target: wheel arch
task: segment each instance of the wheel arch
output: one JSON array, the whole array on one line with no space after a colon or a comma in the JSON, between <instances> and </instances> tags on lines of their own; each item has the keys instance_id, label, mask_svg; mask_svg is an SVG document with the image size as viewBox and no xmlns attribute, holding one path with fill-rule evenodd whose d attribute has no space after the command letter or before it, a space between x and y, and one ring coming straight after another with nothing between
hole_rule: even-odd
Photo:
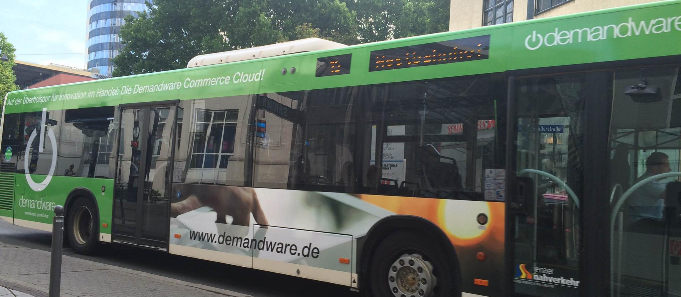
<instances>
[{"instance_id":1,"label":"wheel arch","mask_svg":"<svg viewBox=\"0 0 681 297\"><path fill-rule=\"evenodd\" d=\"M74 202L80 198L84 198L90 200L95 206L94 210L97 220L98 224L100 219L99 210L99 206L94 194L90 190L86 188L74 188L69 194L65 202L64 209L65 220L64 225L67 226L68 224L70 207L74 204Z\"/></svg>"},{"instance_id":2,"label":"wheel arch","mask_svg":"<svg viewBox=\"0 0 681 297\"><path fill-rule=\"evenodd\" d=\"M462 279L461 268L456 250L450 240L438 226L422 217L405 215L394 215L382 219L375 223L369 230L359 253L359 286L360 291L367 292L366 288L362 289L362 284L368 284L369 269L371 260L380 242L392 233L402 231L410 231L423 232L429 236L433 237L437 243L445 249L449 263L447 264L454 268L455 280L455 285L458 291L456 296L460 296Z\"/></svg>"}]
</instances>

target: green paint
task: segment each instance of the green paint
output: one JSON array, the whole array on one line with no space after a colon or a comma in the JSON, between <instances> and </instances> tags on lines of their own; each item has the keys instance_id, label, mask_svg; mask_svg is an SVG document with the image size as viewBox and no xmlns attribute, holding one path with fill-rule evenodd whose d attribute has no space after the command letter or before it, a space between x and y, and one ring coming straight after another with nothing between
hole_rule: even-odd
<instances>
[{"instance_id":1,"label":"green paint","mask_svg":"<svg viewBox=\"0 0 681 297\"><path fill-rule=\"evenodd\" d=\"M503 72L514 70L656 57L681 55L681 1L661 2L547 19L535 20L457 32L450 32L355 46L332 50L306 53L249 61L80 83L13 92L8 95L5 113L18 113L42 110L59 110L178 99L183 100L364 85ZM375 72L368 72L371 51L478 36L490 35L489 59L484 60ZM111 224L113 197L113 180L56 176L45 191L36 193L29 188L22 173L16 180L18 185L15 192L15 218L47 223L51 223L53 212L46 210L37 210L26 207L27 200L42 201L41 205L48 203L62 204L75 185L89 189L97 198L102 223ZM323 77L315 77L317 58L352 53L351 74ZM294 74L282 75L282 69L293 67L299 70ZM44 176L34 176L36 182L44 181ZM107 190L102 196L100 186L106 186ZM111 233L106 229L102 229L102 233Z\"/></svg>"},{"instance_id":2,"label":"green paint","mask_svg":"<svg viewBox=\"0 0 681 297\"><path fill-rule=\"evenodd\" d=\"M14 217L18 219L31 221L48 224L52 224L52 220L54 215L53 207L57 205L64 205L67 197L74 189L74 184L79 188L86 189L93 193L99 209L100 223L100 233L111 234L111 228L102 228L101 224L106 223L111 227L112 219L113 197L113 179L86 178L59 176L54 176L46 189L40 192L36 192L31 189L26 181L25 174L15 174L16 184L14 206ZM40 182L45 179L46 175L31 175L34 181ZM101 192L102 185L106 189L104 193Z\"/></svg>"},{"instance_id":3,"label":"green paint","mask_svg":"<svg viewBox=\"0 0 681 297\"><path fill-rule=\"evenodd\" d=\"M37 111L47 106L48 110L56 110L100 106L112 106L117 104L179 99L183 100L262 93L318 89L355 85L362 85L499 72L513 70L676 55L681 54L681 1L668 1L622 8L475 29L457 32L450 32L355 46L339 49L299 54L249 61L80 83L10 93L6 113ZM370 51L483 35L491 35L490 58L485 60L368 73ZM351 74L316 78L315 74L317 58L352 53ZM261 80L244 82L238 80L245 75L263 72ZM282 68L298 68L295 74L281 75ZM537 47L539 38L544 42Z\"/></svg>"}]
</instances>

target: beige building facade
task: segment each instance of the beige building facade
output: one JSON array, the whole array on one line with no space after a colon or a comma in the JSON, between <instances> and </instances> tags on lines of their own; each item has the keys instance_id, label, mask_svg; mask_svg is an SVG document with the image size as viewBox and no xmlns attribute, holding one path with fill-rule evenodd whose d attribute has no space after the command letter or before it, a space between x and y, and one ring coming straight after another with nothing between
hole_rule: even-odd
<instances>
[{"instance_id":1,"label":"beige building facade","mask_svg":"<svg viewBox=\"0 0 681 297\"><path fill-rule=\"evenodd\" d=\"M449 31L456 31L503 23L545 18L557 16L625 6L662 1L660 0L452 0L450 8L450 20Z\"/></svg>"}]
</instances>

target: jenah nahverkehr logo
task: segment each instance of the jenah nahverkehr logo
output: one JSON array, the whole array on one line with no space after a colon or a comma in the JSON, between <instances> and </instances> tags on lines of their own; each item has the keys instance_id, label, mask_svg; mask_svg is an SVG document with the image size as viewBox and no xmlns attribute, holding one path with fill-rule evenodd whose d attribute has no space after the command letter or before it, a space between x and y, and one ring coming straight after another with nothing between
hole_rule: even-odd
<instances>
[{"instance_id":1,"label":"jenah nahverkehr logo","mask_svg":"<svg viewBox=\"0 0 681 297\"><path fill-rule=\"evenodd\" d=\"M674 31L681 31L681 15L676 17L660 18L644 21L636 21L631 17L625 23L569 30L561 30L556 27L551 33L542 34L534 31L525 38L525 47L530 50L536 50L544 46L549 47L568 44L603 40L611 38L623 38L642 35L668 33Z\"/></svg>"},{"instance_id":2,"label":"jenah nahverkehr logo","mask_svg":"<svg viewBox=\"0 0 681 297\"><path fill-rule=\"evenodd\" d=\"M526 279L533 279L533 275L526 269L526 264L520 264L516 269L516 273L515 278Z\"/></svg>"},{"instance_id":3,"label":"jenah nahverkehr logo","mask_svg":"<svg viewBox=\"0 0 681 297\"><path fill-rule=\"evenodd\" d=\"M580 281L576 280L573 278L567 278L563 276L559 276L560 272L556 273L555 269L536 266L534 266L531 272L528 269L526 264L520 264L516 267L515 280L524 284L546 287L550 287L560 286L570 288L578 288Z\"/></svg>"}]
</instances>

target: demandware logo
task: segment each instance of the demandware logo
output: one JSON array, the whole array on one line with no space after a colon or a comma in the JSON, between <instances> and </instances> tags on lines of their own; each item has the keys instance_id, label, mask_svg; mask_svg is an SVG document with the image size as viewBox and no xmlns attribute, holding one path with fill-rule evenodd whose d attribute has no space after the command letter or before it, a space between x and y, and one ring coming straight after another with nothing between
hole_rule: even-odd
<instances>
[{"instance_id":1,"label":"demandware logo","mask_svg":"<svg viewBox=\"0 0 681 297\"><path fill-rule=\"evenodd\" d=\"M50 142L52 146L52 157L50 170L45 179L45 180L40 183L35 182L30 175L29 168L29 156L31 156L31 147L35 138L37 135L37 131L40 131L38 152L43 152L44 140L45 133L43 132L46 127L46 116L47 110L43 107L42 116L41 128L33 130L28 140L26 148L24 162L25 174L28 185L35 191L39 192L45 189L50 182L55 171L57 158L57 151L56 138L52 129L47 130L47 135L50 139Z\"/></svg>"},{"instance_id":2,"label":"demandware logo","mask_svg":"<svg viewBox=\"0 0 681 297\"><path fill-rule=\"evenodd\" d=\"M614 24L589 28L585 28L561 31L556 27L551 33L541 34L534 30L525 40L525 47L530 50L536 50L543 46L548 47L576 43L604 40L610 38L624 38L634 36L665 33L668 33L674 30L681 31L681 16L675 16L677 17L661 18L637 22L630 16L628 22L618 24Z\"/></svg>"},{"instance_id":3,"label":"demandware logo","mask_svg":"<svg viewBox=\"0 0 681 297\"><path fill-rule=\"evenodd\" d=\"M530 285L551 288L558 286L570 288L578 288L580 281L576 280L572 277L568 278L556 275L555 269L536 266L535 265L531 273L526 267L526 264L519 264L516 269L515 282Z\"/></svg>"}]
</instances>

